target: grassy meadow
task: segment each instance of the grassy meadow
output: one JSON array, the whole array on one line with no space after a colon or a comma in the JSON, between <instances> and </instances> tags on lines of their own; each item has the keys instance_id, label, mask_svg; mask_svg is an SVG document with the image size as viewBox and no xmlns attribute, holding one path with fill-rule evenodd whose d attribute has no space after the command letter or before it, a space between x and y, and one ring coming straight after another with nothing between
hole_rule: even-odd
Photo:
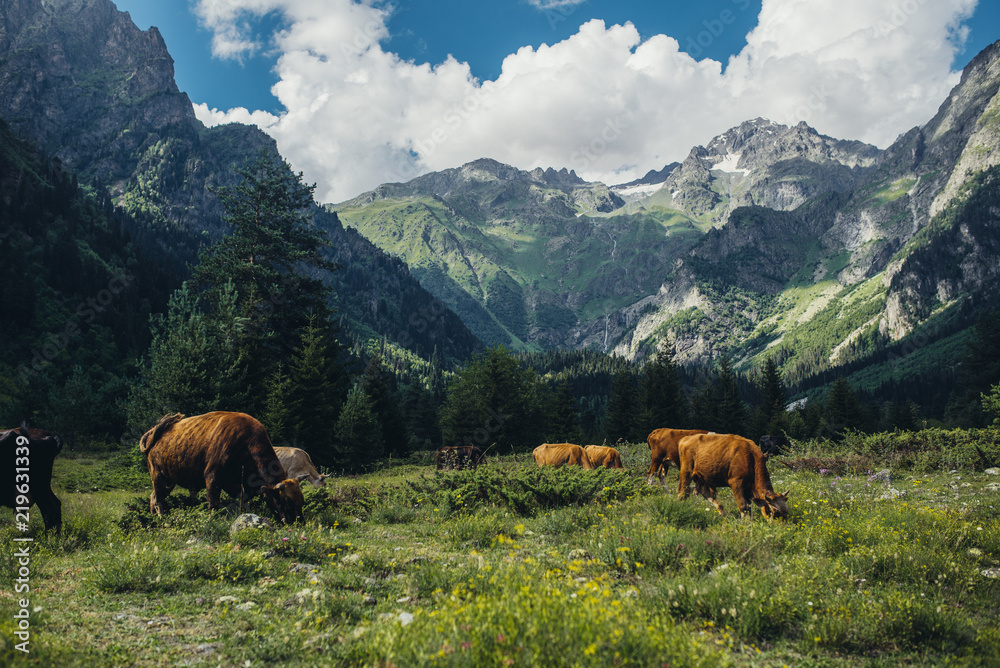
<instances>
[{"instance_id":1,"label":"grassy meadow","mask_svg":"<svg viewBox=\"0 0 1000 668\"><path fill-rule=\"evenodd\" d=\"M306 524L229 532L234 512L210 512L180 489L173 494L171 516L158 521L148 514L148 475L128 465L129 455L79 455L57 459L55 477L65 516L62 535L43 535L37 509L32 510L30 650L27 656L15 650L13 586L19 568L9 548L0 555L0 664L53 666L160 665L587 666L1000 666L1000 478L983 471L1000 450L996 431L899 434L854 438L839 446L807 442L768 466L777 491L791 490L789 521L738 517L730 490L718 492L729 514L722 517L701 497L676 500L676 468L667 473L667 489L645 485L650 452L645 443L622 447L626 471L536 468L528 455L497 457L476 471L437 473L428 457L362 476L330 479L324 489L306 488ZM12 513L4 508L0 541L13 547Z\"/></svg>"}]
</instances>

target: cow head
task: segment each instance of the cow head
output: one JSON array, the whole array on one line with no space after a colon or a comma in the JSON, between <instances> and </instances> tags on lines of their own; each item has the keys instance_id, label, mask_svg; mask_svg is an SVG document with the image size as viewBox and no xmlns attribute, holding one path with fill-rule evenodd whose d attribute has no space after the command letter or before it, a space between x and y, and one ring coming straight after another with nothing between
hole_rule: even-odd
<instances>
[{"instance_id":1,"label":"cow head","mask_svg":"<svg viewBox=\"0 0 1000 668\"><path fill-rule=\"evenodd\" d=\"M273 485L264 485L261 489L266 503L280 518L287 525L303 518L302 510L304 499L298 480L292 479L287 479Z\"/></svg>"},{"instance_id":2,"label":"cow head","mask_svg":"<svg viewBox=\"0 0 1000 668\"><path fill-rule=\"evenodd\" d=\"M764 499L753 498L753 502L760 507L763 515L769 518L773 517L783 519L787 518L789 511L787 500L791 491L787 491L783 494L778 494L772 491L767 491Z\"/></svg>"}]
</instances>

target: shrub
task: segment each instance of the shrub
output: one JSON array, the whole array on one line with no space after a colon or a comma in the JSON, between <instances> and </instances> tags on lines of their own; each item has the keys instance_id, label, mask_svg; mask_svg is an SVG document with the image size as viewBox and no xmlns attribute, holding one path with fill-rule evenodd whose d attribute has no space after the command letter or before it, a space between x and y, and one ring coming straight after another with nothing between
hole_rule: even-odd
<instances>
[{"instance_id":1,"label":"shrub","mask_svg":"<svg viewBox=\"0 0 1000 668\"><path fill-rule=\"evenodd\" d=\"M571 465L558 468L544 467L504 467L482 466L474 470L440 473L417 482L410 482L410 495L414 503L420 503L420 499L431 498L436 504L451 511L470 510L486 506L502 507L525 517L533 516L540 511L572 505L583 505L595 502L603 503L627 498L635 493L634 483L624 471L609 469L585 470Z\"/></svg>"},{"instance_id":2,"label":"shrub","mask_svg":"<svg viewBox=\"0 0 1000 668\"><path fill-rule=\"evenodd\" d=\"M438 594L434 609L394 614L376 622L360 626L337 648L344 663L355 665L425 665L468 666L473 665L578 666L641 665L725 666L729 661L710 641L674 624L668 617L651 613L625 591L615 588L607 575L579 581L573 573L552 573L537 565L521 564L508 566L490 576L493 585L480 590L478 577Z\"/></svg>"}]
</instances>

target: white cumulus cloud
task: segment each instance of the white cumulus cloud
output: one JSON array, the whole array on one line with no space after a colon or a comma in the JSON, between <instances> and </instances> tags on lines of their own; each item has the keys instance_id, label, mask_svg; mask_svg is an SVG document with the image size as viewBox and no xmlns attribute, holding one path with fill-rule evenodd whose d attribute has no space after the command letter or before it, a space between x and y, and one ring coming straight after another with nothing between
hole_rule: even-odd
<instances>
[{"instance_id":1,"label":"white cumulus cloud","mask_svg":"<svg viewBox=\"0 0 1000 668\"><path fill-rule=\"evenodd\" d=\"M274 138L285 158L317 186L317 200L339 202L385 182L408 180L421 173L457 166L487 156L527 170L536 166L574 169L584 178L620 183L685 156L691 148L743 121L761 116L789 125L804 120L824 134L886 146L900 133L929 120L959 78L951 66L976 0L901 0L891 4L857 0L764 0L756 27L747 35L747 46L725 65L710 59L698 60L679 49L717 37L711 34L641 37L633 24L608 26L597 19L584 23L576 34L557 44L522 48L504 59L500 75L493 82L476 80L467 64L452 58L432 66L406 61L385 49L389 11L366 0L198 0L197 13L215 34L218 54L236 58L264 47L253 37L252 18L280 12L283 27L266 46L279 52L276 69L279 80L271 90L287 111L279 115L243 109L220 111L196 104L197 116L208 125L234 121L257 124ZM720 21L716 29L736 29Z\"/></svg>"}]
</instances>

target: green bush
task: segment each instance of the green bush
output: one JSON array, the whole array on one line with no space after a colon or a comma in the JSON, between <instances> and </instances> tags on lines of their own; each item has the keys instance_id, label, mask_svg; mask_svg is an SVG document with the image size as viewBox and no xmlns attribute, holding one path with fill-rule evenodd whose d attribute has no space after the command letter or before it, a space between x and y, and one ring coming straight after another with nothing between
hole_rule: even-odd
<instances>
[{"instance_id":1,"label":"green bush","mask_svg":"<svg viewBox=\"0 0 1000 668\"><path fill-rule=\"evenodd\" d=\"M637 602L636 591L619 589L606 574L592 578L580 577L574 573L552 573L537 565L519 563L481 577L468 571L469 580L436 594L434 608L394 614L357 628L337 649L343 663L352 665L535 666L596 666L629 665L726 666L729 662L708 637L700 637L674 624L667 616L652 614Z\"/></svg>"},{"instance_id":2,"label":"green bush","mask_svg":"<svg viewBox=\"0 0 1000 668\"><path fill-rule=\"evenodd\" d=\"M585 470L576 466L553 467L504 467L482 466L474 470L443 473L415 482L409 482L410 496L414 504L420 504L429 499L437 506L445 508L450 512L475 509L486 506L505 508L522 516L531 517L542 511L567 506L623 500L635 494L634 482L625 471L610 469Z\"/></svg>"}]
</instances>

